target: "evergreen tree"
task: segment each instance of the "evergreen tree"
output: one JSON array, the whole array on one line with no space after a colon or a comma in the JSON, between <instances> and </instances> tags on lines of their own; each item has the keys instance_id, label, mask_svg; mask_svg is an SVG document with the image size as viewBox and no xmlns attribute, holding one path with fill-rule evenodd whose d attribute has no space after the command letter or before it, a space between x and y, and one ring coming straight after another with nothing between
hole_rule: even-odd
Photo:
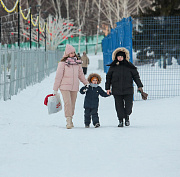
<instances>
[{"instance_id":1,"label":"evergreen tree","mask_svg":"<svg viewBox=\"0 0 180 177\"><path fill-rule=\"evenodd\" d=\"M153 16L176 16L180 15L180 1L178 0L153 0L152 4L151 5L151 6L145 8L145 12L144 13L140 12L140 15L144 17Z\"/></svg>"}]
</instances>

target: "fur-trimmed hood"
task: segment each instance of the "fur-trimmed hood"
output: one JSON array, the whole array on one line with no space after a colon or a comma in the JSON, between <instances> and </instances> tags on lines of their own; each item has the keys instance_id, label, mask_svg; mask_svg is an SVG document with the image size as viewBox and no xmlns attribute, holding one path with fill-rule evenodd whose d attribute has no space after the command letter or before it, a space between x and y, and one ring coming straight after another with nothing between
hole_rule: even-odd
<instances>
[{"instance_id":1,"label":"fur-trimmed hood","mask_svg":"<svg viewBox=\"0 0 180 177\"><path fill-rule=\"evenodd\" d=\"M129 52L126 48L122 47L115 49L113 53L112 54L112 60L114 61L117 53L121 51L124 52L125 52L127 62L128 61L129 62L130 57Z\"/></svg>"},{"instance_id":2,"label":"fur-trimmed hood","mask_svg":"<svg viewBox=\"0 0 180 177\"><path fill-rule=\"evenodd\" d=\"M87 80L88 80L89 83L91 83L92 76L93 77L97 77L98 79L97 85L98 84L100 84L102 79L100 75L96 73L93 73L89 75Z\"/></svg>"}]
</instances>

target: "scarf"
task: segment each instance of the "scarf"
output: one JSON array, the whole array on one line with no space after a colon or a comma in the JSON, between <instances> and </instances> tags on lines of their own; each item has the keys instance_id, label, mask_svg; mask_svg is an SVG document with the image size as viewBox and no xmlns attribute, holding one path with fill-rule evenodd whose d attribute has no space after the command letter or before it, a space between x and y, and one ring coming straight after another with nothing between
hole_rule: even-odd
<instances>
[{"instance_id":1,"label":"scarf","mask_svg":"<svg viewBox=\"0 0 180 177\"><path fill-rule=\"evenodd\" d=\"M82 61L77 59L76 57L72 57L71 59L70 57L66 59L65 63L68 67L70 65L75 65L82 64Z\"/></svg>"},{"instance_id":2,"label":"scarf","mask_svg":"<svg viewBox=\"0 0 180 177\"><path fill-rule=\"evenodd\" d=\"M93 87L98 87L98 84L94 84L90 83L90 86Z\"/></svg>"}]
</instances>

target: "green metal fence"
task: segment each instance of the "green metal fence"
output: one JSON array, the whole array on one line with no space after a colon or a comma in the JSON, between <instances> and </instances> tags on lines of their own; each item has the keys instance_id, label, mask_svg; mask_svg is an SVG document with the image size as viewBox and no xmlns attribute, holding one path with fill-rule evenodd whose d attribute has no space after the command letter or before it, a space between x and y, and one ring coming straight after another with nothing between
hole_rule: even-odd
<instances>
[{"instance_id":1,"label":"green metal fence","mask_svg":"<svg viewBox=\"0 0 180 177\"><path fill-rule=\"evenodd\" d=\"M83 36L81 37L80 48L80 52L82 55L83 51L86 51L86 53L95 53L96 49L97 37L96 35L94 36ZM63 41L63 43L62 44L58 46L58 50L63 51L65 50L66 44L70 44L74 46L76 50L76 53L78 53L79 49L79 37L72 37L74 38L70 38L67 40ZM98 38L98 45L97 52L102 52L102 46L101 44L104 37L105 36L101 35Z\"/></svg>"}]
</instances>

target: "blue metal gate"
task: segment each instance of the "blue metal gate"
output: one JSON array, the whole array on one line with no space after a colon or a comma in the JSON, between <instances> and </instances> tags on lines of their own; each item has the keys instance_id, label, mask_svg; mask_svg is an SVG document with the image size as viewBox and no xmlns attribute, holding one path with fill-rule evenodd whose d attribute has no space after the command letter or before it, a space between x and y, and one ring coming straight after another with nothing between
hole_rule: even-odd
<instances>
[{"instance_id":1,"label":"blue metal gate","mask_svg":"<svg viewBox=\"0 0 180 177\"><path fill-rule=\"evenodd\" d=\"M130 17L128 18L124 18L119 22L115 23L117 24L117 27L115 29L111 29L111 33L103 39L102 44L103 52L104 66L104 70L107 74L109 67L107 66L106 65L112 62L112 54L115 49L119 47L124 47L129 50L130 54L130 61L133 62L132 57L132 18Z\"/></svg>"}]
</instances>

